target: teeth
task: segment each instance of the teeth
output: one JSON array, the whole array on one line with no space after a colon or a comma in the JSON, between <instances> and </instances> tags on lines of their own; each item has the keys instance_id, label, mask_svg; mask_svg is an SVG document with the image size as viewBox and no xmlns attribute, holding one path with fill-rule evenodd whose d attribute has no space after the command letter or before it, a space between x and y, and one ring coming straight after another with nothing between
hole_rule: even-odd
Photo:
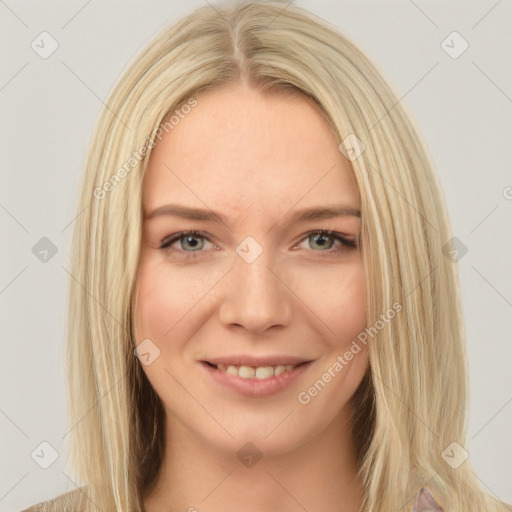
<instances>
[{"instance_id":1,"label":"teeth","mask_svg":"<svg viewBox=\"0 0 512 512\"><path fill-rule=\"evenodd\" d=\"M268 367L260 367L256 368L255 374L256 378L261 379L263 379L271 377L274 375L274 368L270 366ZM239 370L239 374L240 376L240 372Z\"/></svg>"},{"instance_id":2,"label":"teeth","mask_svg":"<svg viewBox=\"0 0 512 512\"><path fill-rule=\"evenodd\" d=\"M279 375L284 372L293 369L296 365L279 365L275 367L270 366L260 367L240 366L228 365L227 368L224 364L220 363L217 366L218 369L232 375L248 379L254 378L261 379L265 379Z\"/></svg>"},{"instance_id":3,"label":"teeth","mask_svg":"<svg viewBox=\"0 0 512 512\"><path fill-rule=\"evenodd\" d=\"M254 378L255 374L255 372L254 368L246 366L241 366L238 370L238 374L240 377L247 378Z\"/></svg>"}]
</instances>

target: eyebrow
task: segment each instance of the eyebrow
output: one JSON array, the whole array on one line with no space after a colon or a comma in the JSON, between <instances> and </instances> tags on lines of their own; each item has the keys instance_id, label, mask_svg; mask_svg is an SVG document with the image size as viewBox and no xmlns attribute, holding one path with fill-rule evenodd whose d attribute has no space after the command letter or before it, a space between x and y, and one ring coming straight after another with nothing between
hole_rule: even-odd
<instances>
[{"instance_id":1,"label":"eyebrow","mask_svg":"<svg viewBox=\"0 0 512 512\"><path fill-rule=\"evenodd\" d=\"M316 221L338 217L354 216L360 218L361 214L359 209L348 206L336 205L329 205L295 210L287 214L282 218L288 218L288 223L299 222ZM161 216L174 216L192 220L216 222L221 222L229 226L229 221L227 217L220 213L208 209L192 208L180 205L168 204L157 208L145 216L145 221Z\"/></svg>"}]
</instances>

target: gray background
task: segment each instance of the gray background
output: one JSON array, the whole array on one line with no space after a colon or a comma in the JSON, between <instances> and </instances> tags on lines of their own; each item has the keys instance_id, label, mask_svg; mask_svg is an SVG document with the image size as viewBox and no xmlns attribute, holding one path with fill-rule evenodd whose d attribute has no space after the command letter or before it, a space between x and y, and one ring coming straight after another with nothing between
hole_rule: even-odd
<instances>
[{"instance_id":1,"label":"gray background","mask_svg":"<svg viewBox=\"0 0 512 512\"><path fill-rule=\"evenodd\" d=\"M0 190L1 255L0 278L0 304L2 343L0 417L0 511L16 511L80 486L66 460L64 351L69 249L79 176L93 124L110 89L135 53L165 26L206 1L100 1L32 2L17 0L0 0L0 88L2 183ZM418 123L436 161L456 235L469 250L459 261L466 319L471 380L471 402L467 451L484 488L499 498L512 504L511 468L512 464L512 339L511 215L512 211L512 176L510 160L512 97L512 1L322 1L305 0L295 2L335 24L369 54L395 88ZM48 31L60 46L51 56L44 60L30 46L42 31ZM469 48L456 59L447 54L440 43L455 30L469 43ZM42 237L48 237L59 251L43 263L31 250ZM38 465L50 462L51 450L40 443L46 440L60 455L47 470ZM448 40L452 52L461 48L459 42Z\"/></svg>"}]
</instances>

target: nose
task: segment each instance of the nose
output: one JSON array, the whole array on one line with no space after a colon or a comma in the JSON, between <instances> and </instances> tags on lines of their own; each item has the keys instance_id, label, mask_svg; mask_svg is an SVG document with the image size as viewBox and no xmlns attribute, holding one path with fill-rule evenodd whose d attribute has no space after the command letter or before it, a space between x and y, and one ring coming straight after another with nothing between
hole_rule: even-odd
<instances>
[{"instance_id":1,"label":"nose","mask_svg":"<svg viewBox=\"0 0 512 512\"><path fill-rule=\"evenodd\" d=\"M254 261L249 263L239 256L235 256L233 267L229 274L225 283L222 303L220 307L220 321L227 327L234 325L241 326L254 333L262 333L271 327L289 325L293 315L293 292L287 287L286 282L270 255L265 251Z\"/></svg>"}]
</instances>

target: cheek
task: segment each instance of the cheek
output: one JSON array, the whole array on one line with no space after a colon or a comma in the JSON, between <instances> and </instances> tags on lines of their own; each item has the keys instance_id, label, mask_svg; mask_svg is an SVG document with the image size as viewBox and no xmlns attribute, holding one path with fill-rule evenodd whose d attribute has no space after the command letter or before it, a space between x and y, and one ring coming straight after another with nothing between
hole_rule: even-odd
<instances>
[{"instance_id":1,"label":"cheek","mask_svg":"<svg viewBox=\"0 0 512 512\"><path fill-rule=\"evenodd\" d=\"M184 379L175 363L182 357L186 357L186 341L190 338L193 325L198 313L198 308L194 308L198 301L197 294L201 292L198 288L194 294L190 284L190 278L185 271L172 269L154 255L150 257L143 257L138 270L136 287L137 299L134 314L134 333L136 337L136 344L140 344L143 340L149 339L158 349L152 348L154 354L159 353L149 365L142 365L142 369L156 392L172 410L179 410L187 398L180 387L170 374L176 377L180 381Z\"/></svg>"},{"instance_id":2,"label":"cheek","mask_svg":"<svg viewBox=\"0 0 512 512\"><path fill-rule=\"evenodd\" d=\"M337 310L342 312L343 323L351 330L351 337L354 337L366 327L366 316L367 312L366 307L365 278L362 263L358 263L354 268L353 273L347 276L340 288L340 302ZM343 326L337 326L339 330Z\"/></svg>"},{"instance_id":3,"label":"cheek","mask_svg":"<svg viewBox=\"0 0 512 512\"><path fill-rule=\"evenodd\" d=\"M308 304L323 322L327 331L328 339L337 345L349 343L366 327L366 306L365 283L363 268L361 261L357 261L330 270L321 281L317 279L317 283L308 295L310 299Z\"/></svg>"},{"instance_id":4,"label":"cheek","mask_svg":"<svg viewBox=\"0 0 512 512\"><path fill-rule=\"evenodd\" d=\"M160 261L158 257L152 257L142 259L138 272L137 287L138 300L135 315L135 319L137 338L153 338L160 343L172 338L177 339L176 332L190 324L190 320L197 311L193 308L204 294L203 285L183 269L174 269L164 261Z\"/></svg>"},{"instance_id":5,"label":"cheek","mask_svg":"<svg viewBox=\"0 0 512 512\"><path fill-rule=\"evenodd\" d=\"M167 343L171 339L179 341L176 333L183 324L179 322L180 318L184 317L189 309L185 295L187 289L182 282L178 273L170 274L169 269L155 261L146 259L142 261L138 271L137 290L137 302L135 314L135 331L138 343L147 338L151 339L162 351L167 351L171 348L176 347L176 343ZM183 293L178 292L183 289Z\"/></svg>"},{"instance_id":6,"label":"cheek","mask_svg":"<svg viewBox=\"0 0 512 512\"><path fill-rule=\"evenodd\" d=\"M148 338L158 340L162 338L167 330L172 326L173 313L176 300L169 292L166 279L157 279L157 270L147 263L142 263L139 269L137 287L136 328L137 338L139 342L141 338Z\"/></svg>"},{"instance_id":7,"label":"cheek","mask_svg":"<svg viewBox=\"0 0 512 512\"><path fill-rule=\"evenodd\" d=\"M134 333L137 345L149 338L159 349L160 355L151 366L144 367L144 371L154 380L158 369L173 368L174 372L187 372L178 360L191 362L194 334L208 319L211 311L208 293L222 277L226 270L222 268L205 268L203 272L192 271L185 266L176 264L172 265L158 252L146 249L142 253L141 261L137 274L136 294L137 298L134 310Z\"/></svg>"}]
</instances>

